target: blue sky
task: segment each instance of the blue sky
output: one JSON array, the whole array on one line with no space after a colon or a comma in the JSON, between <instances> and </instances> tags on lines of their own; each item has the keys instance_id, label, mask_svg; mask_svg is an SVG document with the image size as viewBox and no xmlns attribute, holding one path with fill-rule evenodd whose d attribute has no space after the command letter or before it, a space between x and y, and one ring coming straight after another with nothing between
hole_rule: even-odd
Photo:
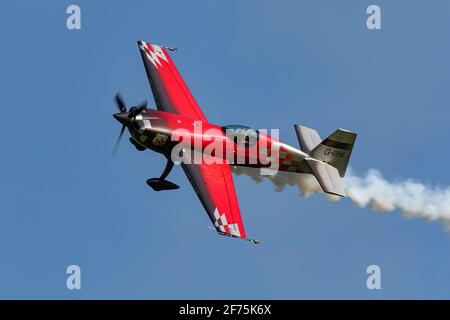
<instances>
[{"instance_id":1,"label":"blue sky","mask_svg":"<svg viewBox=\"0 0 450 320\"><path fill-rule=\"evenodd\" d=\"M349 201L327 202L321 194L302 199L294 186L278 194L268 182L256 185L247 177L234 177L247 234L262 241L260 246L221 237L209 229L210 222L181 169L176 167L169 178L181 186L181 190L156 193L146 186L145 179L159 175L165 164L161 156L150 152L137 152L124 138L116 158L109 155L120 128L111 115L116 110L112 98L120 90L129 104L153 100L135 40L141 39L180 48L172 57L208 119L217 124L239 123L259 128L280 128L283 141L297 145L293 122L313 127L325 136L339 126L359 132L350 166L362 175L370 168L378 168L389 181L413 178L435 186L449 186L448 126L450 90L448 1L241 1L25 1L3 2L0 29L2 43L0 80L2 95L0 214L0 298L129 298L146 299L285 298L292 299L315 298L450 298L450 238L440 223L404 218L399 212L379 213L357 208ZM366 27L366 8L371 3L382 7L382 31L369 31ZM82 290L67 290L65 268L72 263L81 266ZM81 8L82 30L66 30L66 6L77 3ZM366 268L373 263L382 267L382 290L366 289Z\"/></svg>"}]
</instances>

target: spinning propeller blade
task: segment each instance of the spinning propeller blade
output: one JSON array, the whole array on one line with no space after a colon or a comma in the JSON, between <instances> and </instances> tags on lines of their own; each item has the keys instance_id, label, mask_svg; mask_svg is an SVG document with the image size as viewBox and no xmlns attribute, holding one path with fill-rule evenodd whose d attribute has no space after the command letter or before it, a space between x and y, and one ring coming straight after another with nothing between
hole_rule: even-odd
<instances>
[{"instance_id":1,"label":"spinning propeller blade","mask_svg":"<svg viewBox=\"0 0 450 320\"><path fill-rule=\"evenodd\" d=\"M119 108L120 114L115 114L114 117L122 123L126 123L128 121L123 121L127 118L124 117L128 117L128 119L133 119L143 111L147 106L147 101L145 101L141 103L137 106L130 108L128 115L121 115L120 113L125 113L127 113L127 110L126 105L120 93L117 93L114 99L116 103L118 110ZM126 127L126 126L127 125L123 124L119 135L116 141L113 149L111 155L115 155Z\"/></svg>"}]
</instances>

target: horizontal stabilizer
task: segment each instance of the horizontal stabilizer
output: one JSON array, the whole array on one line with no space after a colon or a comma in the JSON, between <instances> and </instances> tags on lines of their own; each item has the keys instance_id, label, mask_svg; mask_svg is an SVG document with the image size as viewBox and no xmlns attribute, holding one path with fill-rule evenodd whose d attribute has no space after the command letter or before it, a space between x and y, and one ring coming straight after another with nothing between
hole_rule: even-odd
<instances>
[{"instance_id":1,"label":"horizontal stabilizer","mask_svg":"<svg viewBox=\"0 0 450 320\"><path fill-rule=\"evenodd\" d=\"M346 196L338 170L334 167L318 160L311 158L306 158L305 160L313 172L317 180L322 188L324 192L335 195L342 196Z\"/></svg>"},{"instance_id":2,"label":"horizontal stabilizer","mask_svg":"<svg viewBox=\"0 0 450 320\"><path fill-rule=\"evenodd\" d=\"M300 144L301 150L306 153L308 153L321 143L321 139L319 135L316 130L306 127L295 124L294 126L296 131L297 136Z\"/></svg>"}]
</instances>

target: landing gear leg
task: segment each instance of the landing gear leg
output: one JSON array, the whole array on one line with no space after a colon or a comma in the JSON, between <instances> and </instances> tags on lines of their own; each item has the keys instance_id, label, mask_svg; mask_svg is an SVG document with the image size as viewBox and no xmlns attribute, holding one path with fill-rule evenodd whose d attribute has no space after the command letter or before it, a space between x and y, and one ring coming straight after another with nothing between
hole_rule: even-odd
<instances>
[{"instance_id":1,"label":"landing gear leg","mask_svg":"<svg viewBox=\"0 0 450 320\"><path fill-rule=\"evenodd\" d=\"M153 178L149 179L146 181L149 186L155 191L168 190L178 189L180 187L179 186L165 179L169 174L173 168L174 164L170 158L168 158L166 166L163 172L160 177L161 178Z\"/></svg>"}]
</instances>

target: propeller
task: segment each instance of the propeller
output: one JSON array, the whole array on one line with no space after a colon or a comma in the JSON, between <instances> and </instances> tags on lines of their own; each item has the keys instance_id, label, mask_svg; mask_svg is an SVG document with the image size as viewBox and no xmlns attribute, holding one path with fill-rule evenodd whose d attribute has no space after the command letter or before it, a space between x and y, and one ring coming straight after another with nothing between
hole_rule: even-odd
<instances>
[{"instance_id":1,"label":"propeller","mask_svg":"<svg viewBox=\"0 0 450 320\"><path fill-rule=\"evenodd\" d=\"M127 115L128 118L134 120L136 116L140 114L147 106L147 101L145 101L136 106L131 107ZM114 99L116 103L117 107L121 114L122 113L127 113L127 110L126 105L120 93L117 93ZM111 155L115 155L126 127L126 126L127 125L123 124L121 130L117 139L114 146Z\"/></svg>"},{"instance_id":2,"label":"propeller","mask_svg":"<svg viewBox=\"0 0 450 320\"><path fill-rule=\"evenodd\" d=\"M119 136L117 137L119 138L117 138L112 151L111 154L112 155L114 156L116 153L122 137L125 130L125 125L122 126Z\"/></svg>"},{"instance_id":3,"label":"propeller","mask_svg":"<svg viewBox=\"0 0 450 320\"><path fill-rule=\"evenodd\" d=\"M120 93L117 93L115 96L115 101L118 108L121 113L123 113L127 111L124 101Z\"/></svg>"},{"instance_id":4,"label":"propeller","mask_svg":"<svg viewBox=\"0 0 450 320\"><path fill-rule=\"evenodd\" d=\"M143 102L137 106L132 107L129 111L128 118L132 119L133 118L134 118L144 110L147 106L147 101L145 101Z\"/></svg>"}]
</instances>

